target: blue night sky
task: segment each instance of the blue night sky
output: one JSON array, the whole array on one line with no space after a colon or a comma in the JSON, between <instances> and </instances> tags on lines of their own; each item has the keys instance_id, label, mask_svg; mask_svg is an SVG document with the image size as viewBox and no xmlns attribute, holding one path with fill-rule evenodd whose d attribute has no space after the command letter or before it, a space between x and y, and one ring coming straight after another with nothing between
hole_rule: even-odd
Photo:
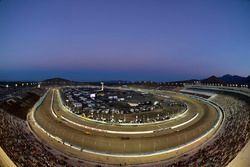
<instances>
[{"instance_id":1,"label":"blue night sky","mask_svg":"<svg viewBox=\"0 0 250 167\"><path fill-rule=\"evenodd\" d=\"M245 76L250 75L250 0L98 0L43 0L39 1L29 0L0 0L0 80L41 80L53 77L64 77L68 79L85 81L106 80L148 80L165 81L207 77L211 75L235 74Z\"/></svg>"}]
</instances>

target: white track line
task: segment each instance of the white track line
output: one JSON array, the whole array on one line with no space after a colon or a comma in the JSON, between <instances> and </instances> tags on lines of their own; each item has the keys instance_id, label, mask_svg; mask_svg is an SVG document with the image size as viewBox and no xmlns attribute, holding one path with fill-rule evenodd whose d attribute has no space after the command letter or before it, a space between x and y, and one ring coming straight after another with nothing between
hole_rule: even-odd
<instances>
[{"instance_id":1,"label":"white track line","mask_svg":"<svg viewBox=\"0 0 250 167\"><path fill-rule=\"evenodd\" d=\"M60 116L63 120L67 122L86 129L91 130L113 134L149 134L157 132L168 129L174 129L189 123L193 121L199 114L198 112L193 118L187 121L172 127L162 128L156 129L158 130L142 131L137 131L133 132L129 131L115 131L100 129L80 124L70 120L63 116ZM53 91L51 103L51 110L54 117L58 118L58 117L55 113L53 109L52 105L54 101L54 91ZM187 107L186 111L178 116L176 117L178 118L183 116L184 115L188 112L189 108ZM57 94L59 94L58 92L57 90ZM177 119L176 118L172 118L175 119Z\"/></svg>"},{"instance_id":2,"label":"white track line","mask_svg":"<svg viewBox=\"0 0 250 167\"><path fill-rule=\"evenodd\" d=\"M134 132L128 131L115 131L100 129L96 128L83 125L72 121L68 119L63 116L60 117L67 122L68 122L77 126L82 127L86 129L93 130L95 131L108 133L115 134L147 134L154 133L154 131L153 130L149 131L138 131Z\"/></svg>"},{"instance_id":3,"label":"white track line","mask_svg":"<svg viewBox=\"0 0 250 167\"><path fill-rule=\"evenodd\" d=\"M185 125L191 122L198 117L199 113L196 113L196 115L194 117L187 121L177 125L176 126L172 126L171 129L174 129Z\"/></svg>"},{"instance_id":4,"label":"white track line","mask_svg":"<svg viewBox=\"0 0 250 167\"><path fill-rule=\"evenodd\" d=\"M133 131L135 132L127 131L114 131L101 129L88 126L80 124L70 120L63 116L59 116L62 117L60 118L67 122L83 128L96 131L101 132L103 132L113 134L148 134L156 132L157 131L152 130L148 131ZM51 109L52 113L54 116L54 117L58 118L58 116L56 115L52 106L54 101L54 91L53 91L51 103Z\"/></svg>"},{"instance_id":5,"label":"white track line","mask_svg":"<svg viewBox=\"0 0 250 167\"><path fill-rule=\"evenodd\" d=\"M54 95L54 90L53 90L51 102L51 107L50 105L52 113L55 118L59 118L58 117L55 113L53 109Z\"/></svg>"}]
</instances>

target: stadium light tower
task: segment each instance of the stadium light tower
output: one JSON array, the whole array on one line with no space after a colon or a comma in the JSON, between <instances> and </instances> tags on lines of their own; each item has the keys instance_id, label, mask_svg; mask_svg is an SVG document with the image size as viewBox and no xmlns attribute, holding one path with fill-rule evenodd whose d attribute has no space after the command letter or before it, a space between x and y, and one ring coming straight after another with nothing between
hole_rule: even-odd
<instances>
[{"instance_id":1,"label":"stadium light tower","mask_svg":"<svg viewBox=\"0 0 250 167\"><path fill-rule=\"evenodd\" d=\"M101 91L105 90L104 89L104 82L101 82Z\"/></svg>"}]
</instances>

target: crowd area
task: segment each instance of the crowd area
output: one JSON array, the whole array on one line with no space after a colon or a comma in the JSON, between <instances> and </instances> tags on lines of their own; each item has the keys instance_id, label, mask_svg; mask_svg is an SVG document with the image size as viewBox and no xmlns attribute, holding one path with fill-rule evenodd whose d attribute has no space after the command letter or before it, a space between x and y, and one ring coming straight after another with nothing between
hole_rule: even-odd
<instances>
[{"instance_id":1,"label":"crowd area","mask_svg":"<svg viewBox=\"0 0 250 167\"><path fill-rule=\"evenodd\" d=\"M12 111L13 109L17 112L22 111L24 107L28 111L35 103L34 99L34 95L38 96L38 97L42 96L45 90L38 89L34 88L34 89L29 88L21 91L16 90L10 94L12 100L7 99L0 101L0 146L17 166L26 167L37 166L35 167L50 166L70 166L67 161L68 159L67 157L57 153L55 155L55 151L46 146L37 139L31 132L26 121L20 117ZM8 92L2 92L4 96L8 96ZM81 161L77 161L72 164L82 163Z\"/></svg>"},{"instance_id":2,"label":"crowd area","mask_svg":"<svg viewBox=\"0 0 250 167\"><path fill-rule=\"evenodd\" d=\"M168 165L168 166L172 167L189 166L194 166L219 167L226 166L237 154L245 145L248 141L250 136L250 104L245 102L247 101L232 96L218 95L213 101L221 106L225 112L225 120L221 130L216 138L211 142L210 142L197 152L192 155L185 155L178 161Z\"/></svg>"},{"instance_id":3,"label":"crowd area","mask_svg":"<svg viewBox=\"0 0 250 167\"><path fill-rule=\"evenodd\" d=\"M191 154L182 156L176 160L170 162L166 162L165 165L158 165L160 166L179 167L186 166L184 167L193 166L203 166L210 167L208 166L222 167L229 163L245 145L249 139L250 135L250 104L245 103L249 100L243 100L236 97L224 95L219 95L212 100L220 105L225 112L225 120L221 130L215 139L205 145L199 150ZM102 166L96 164L81 160L76 159L69 157L50 148L38 140L30 131L26 121L8 113L4 110L0 108L0 145L17 166L40 166L81 166Z\"/></svg>"},{"instance_id":4,"label":"crowd area","mask_svg":"<svg viewBox=\"0 0 250 167\"><path fill-rule=\"evenodd\" d=\"M52 153L48 151L49 148L39 142L29 130L27 125L24 120L18 118L7 113L0 109L0 145L11 159L18 166L28 167L29 166L35 166L39 167L46 166L64 166L67 164L65 160L67 158L60 156L56 156L52 154Z\"/></svg>"},{"instance_id":5,"label":"crowd area","mask_svg":"<svg viewBox=\"0 0 250 167\"><path fill-rule=\"evenodd\" d=\"M26 120L27 113L29 112L30 107L34 105L41 95L45 93L45 89L43 89L27 87L22 89L19 88L8 90L4 93L2 91L2 97L6 97L0 100L0 108L7 112L11 113L11 114L16 116L22 119Z\"/></svg>"},{"instance_id":6,"label":"crowd area","mask_svg":"<svg viewBox=\"0 0 250 167\"><path fill-rule=\"evenodd\" d=\"M15 88L0 88L0 101L5 101L21 95L26 92L31 91L32 89L31 87L27 87L21 88L22 87L19 87Z\"/></svg>"}]
</instances>

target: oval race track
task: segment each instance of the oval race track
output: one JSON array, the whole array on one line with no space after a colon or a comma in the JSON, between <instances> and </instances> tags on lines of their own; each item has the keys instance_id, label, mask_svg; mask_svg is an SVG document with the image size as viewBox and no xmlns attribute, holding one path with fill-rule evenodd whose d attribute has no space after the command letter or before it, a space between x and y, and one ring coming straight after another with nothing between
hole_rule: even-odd
<instances>
[{"instance_id":1,"label":"oval race track","mask_svg":"<svg viewBox=\"0 0 250 167\"><path fill-rule=\"evenodd\" d=\"M50 89L39 107L34 109L29 119L30 126L35 134L42 140L59 150L66 153L85 160L108 164L137 164L154 162L169 159L181 155L195 148L210 139L217 131L223 120L223 113L217 106L203 99L193 98L184 95L171 92L159 91L156 94L172 96L177 99L181 100L187 104L188 110L183 114L173 119L150 124L132 125L114 125L93 121L76 116L67 110L62 104L58 89Z\"/></svg>"}]
</instances>

